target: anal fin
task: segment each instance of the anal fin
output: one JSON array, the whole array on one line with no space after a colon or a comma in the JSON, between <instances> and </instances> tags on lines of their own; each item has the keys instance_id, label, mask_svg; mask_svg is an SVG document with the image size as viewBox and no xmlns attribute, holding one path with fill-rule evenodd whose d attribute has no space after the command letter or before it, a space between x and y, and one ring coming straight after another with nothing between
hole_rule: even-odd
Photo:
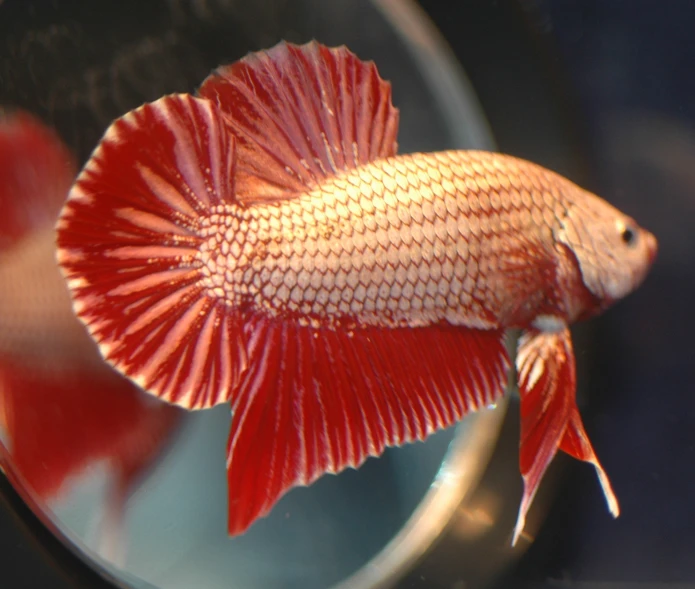
<instances>
[{"instance_id":1,"label":"anal fin","mask_svg":"<svg viewBox=\"0 0 695 589\"><path fill-rule=\"evenodd\" d=\"M398 329L362 328L351 332L301 326L293 322L258 318L251 323L249 335L249 368L232 400L233 417L228 450L229 534L240 534L259 517L268 513L277 500L294 486L308 485L325 473L337 473L348 467L358 468L369 456L379 456L386 447L424 439L432 432L450 426L466 414L494 403L505 392L508 364L503 331L466 330L448 325Z\"/></svg>"}]
</instances>

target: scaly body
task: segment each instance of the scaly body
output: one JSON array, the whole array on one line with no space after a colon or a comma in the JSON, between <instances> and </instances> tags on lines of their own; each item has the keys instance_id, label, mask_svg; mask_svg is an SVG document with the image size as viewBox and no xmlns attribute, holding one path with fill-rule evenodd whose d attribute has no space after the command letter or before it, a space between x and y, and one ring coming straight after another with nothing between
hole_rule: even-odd
<instances>
[{"instance_id":1,"label":"scaly body","mask_svg":"<svg viewBox=\"0 0 695 589\"><path fill-rule=\"evenodd\" d=\"M404 155L376 161L322 183L319 189L293 200L248 206L222 205L212 210L212 215L201 220L199 233L204 239L197 253L210 294L233 306L247 305L275 316L292 315L302 321L320 321L328 325L336 318L351 319L359 325L424 326L443 321L472 328L525 327L539 312L554 314L569 322L578 315L570 287L581 288L574 266L561 267L562 251L556 248L561 230L573 221L570 211L573 205L564 195L581 190L549 170L509 157L487 152L454 151L441 153ZM519 287L506 272L525 264L534 256L537 272L523 272L538 296L520 308L516 297ZM557 292L556 271L549 277L541 271L549 266L565 272L569 292Z\"/></svg>"}]
</instances>

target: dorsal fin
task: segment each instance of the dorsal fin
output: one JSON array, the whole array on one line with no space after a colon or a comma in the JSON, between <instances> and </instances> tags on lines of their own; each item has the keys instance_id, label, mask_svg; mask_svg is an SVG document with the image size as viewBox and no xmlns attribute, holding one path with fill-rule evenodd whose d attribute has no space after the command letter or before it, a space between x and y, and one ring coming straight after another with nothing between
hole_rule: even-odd
<instances>
[{"instance_id":1,"label":"dorsal fin","mask_svg":"<svg viewBox=\"0 0 695 589\"><path fill-rule=\"evenodd\" d=\"M351 169L379 158L395 155L397 151L398 110L391 104L391 84L380 78L374 63L361 61L345 47L329 48L315 42L299 46L282 42L270 50L253 53L230 65L221 67L204 81L199 91L200 96L214 101L224 114L225 120L238 140L237 197L243 201L285 198L311 189L324 178L343 170Z\"/></svg>"}]
</instances>

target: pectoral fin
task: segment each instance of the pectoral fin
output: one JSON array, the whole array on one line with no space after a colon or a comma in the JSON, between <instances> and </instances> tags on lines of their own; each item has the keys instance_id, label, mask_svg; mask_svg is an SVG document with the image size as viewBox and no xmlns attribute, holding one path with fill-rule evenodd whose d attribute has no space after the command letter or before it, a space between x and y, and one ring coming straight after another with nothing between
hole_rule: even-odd
<instances>
[{"instance_id":1,"label":"pectoral fin","mask_svg":"<svg viewBox=\"0 0 695 589\"><path fill-rule=\"evenodd\" d=\"M611 513L616 517L619 512L618 503L606 474L597 459L581 421L575 400L576 384L575 361L569 329L566 328L557 332L545 332L533 329L525 332L520 340L517 361L521 408L520 468L524 481L524 491L512 543L515 544L524 527L526 515L534 498L546 469L559 449L583 461L589 462L595 466Z\"/></svg>"}]
</instances>

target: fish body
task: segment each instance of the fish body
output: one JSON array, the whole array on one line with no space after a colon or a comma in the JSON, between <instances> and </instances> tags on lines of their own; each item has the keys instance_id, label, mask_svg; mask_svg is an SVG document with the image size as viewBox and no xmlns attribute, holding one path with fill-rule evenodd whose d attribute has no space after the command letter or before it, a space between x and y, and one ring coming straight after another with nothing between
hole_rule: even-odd
<instances>
[{"instance_id":1,"label":"fish body","mask_svg":"<svg viewBox=\"0 0 695 589\"><path fill-rule=\"evenodd\" d=\"M582 281L566 233L582 231L574 219L581 214L582 202L596 199L560 176L528 162L491 152L454 151L438 153L402 155L383 159L333 177L314 190L296 199L250 206L220 205L198 230L205 240L195 253L209 295L233 307L242 307L274 317L294 317L301 323L330 326L335 321L354 322L356 326L421 327L442 322L475 329L526 328L539 316L552 316L569 323L588 310L594 299Z\"/></svg>"},{"instance_id":2,"label":"fish body","mask_svg":"<svg viewBox=\"0 0 695 589\"><path fill-rule=\"evenodd\" d=\"M390 446L420 439L495 401L505 392L509 362L503 340L509 327L523 330L517 357L521 403L520 464L525 486L514 542L549 461L559 449L596 466L612 514L618 515L618 502L585 434L574 400L576 379L569 324L600 312L641 284L656 254L656 238L606 202L547 169L510 156L473 150L397 155L397 110L391 105L389 84L380 79L373 64L360 61L345 48L331 49L314 43L303 46L283 44L219 69L204 82L196 95L170 95L126 114L109 128L72 190L58 222L58 258L73 297L74 308L111 365L160 398L193 410L230 401L233 419L228 448L229 532L241 533L291 488L359 464Z\"/></svg>"}]
</instances>

